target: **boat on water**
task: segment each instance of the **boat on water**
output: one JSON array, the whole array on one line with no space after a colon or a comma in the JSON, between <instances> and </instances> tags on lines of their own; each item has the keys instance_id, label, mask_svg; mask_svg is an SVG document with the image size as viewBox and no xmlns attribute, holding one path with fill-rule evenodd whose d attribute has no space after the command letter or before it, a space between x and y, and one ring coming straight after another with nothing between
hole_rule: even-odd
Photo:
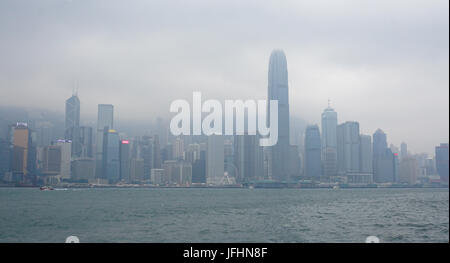
<instances>
[{"instance_id":1,"label":"boat on water","mask_svg":"<svg viewBox=\"0 0 450 263\"><path fill-rule=\"evenodd\" d=\"M340 189L340 186L338 185L334 185L336 186L333 186L334 191L335 190Z\"/></svg>"},{"instance_id":2,"label":"boat on water","mask_svg":"<svg viewBox=\"0 0 450 263\"><path fill-rule=\"evenodd\" d=\"M40 187L41 192L42 191L45 191L54 190L54 188L50 186L44 186Z\"/></svg>"}]
</instances>

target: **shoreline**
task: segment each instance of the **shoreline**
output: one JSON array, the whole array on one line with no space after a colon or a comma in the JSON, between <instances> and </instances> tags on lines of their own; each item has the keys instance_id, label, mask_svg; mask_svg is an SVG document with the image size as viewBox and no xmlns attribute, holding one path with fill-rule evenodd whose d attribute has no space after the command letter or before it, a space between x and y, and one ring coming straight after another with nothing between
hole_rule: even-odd
<instances>
[{"instance_id":1,"label":"shoreline","mask_svg":"<svg viewBox=\"0 0 450 263\"><path fill-rule=\"evenodd\" d=\"M250 190L257 189L296 189L300 190L309 189L330 189L334 190L355 189L449 189L449 186L445 185L429 186L421 186L423 185L415 186L342 186L337 189L333 188L333 186L324 186L310 187L312 186L303 187L299 186L295 187L282 187L260 186L251 188L243 186L233 186L235 185L227 186L164 186L142 185L85 185L87 186L79 185L60 185L58 186L51 186L55 189L84 189L91 188L114 189L131 189L135 188L156 189L246 189ZM43 186L26 186L4 185L0 185L0 188L39 188Z\"/></svg>"}]
</instances>

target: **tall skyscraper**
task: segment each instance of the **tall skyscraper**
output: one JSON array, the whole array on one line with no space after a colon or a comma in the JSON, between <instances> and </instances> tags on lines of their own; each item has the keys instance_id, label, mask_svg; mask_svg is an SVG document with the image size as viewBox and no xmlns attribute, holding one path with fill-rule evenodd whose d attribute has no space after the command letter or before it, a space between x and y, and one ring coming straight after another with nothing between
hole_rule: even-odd
<instances>
[{"instance_id":1,"label":"tall skyscraper","mask_svg":"<svg viewBox=\"0 0 450 263\"><path fill-rule=\"evenodd\" d=\"M108 180L109 183L117 183L120 178L120 163L119 158L120 160L119 154L120 156L119 149L119 135L116 130L110 129L104 131L103 144L103 159L102 157L103 163L103 178Z\"/></svg>"},{"instance_id":2,"label":"tall skyscraper","mask_svg":"<svg viewBox=\"0 0 450 263\"><path fill-rule=\"evenodd\" d=\"M93 131L92 127L87 127L84 126L80 127L80 137L79 135L80 141L79 140L80 149L80 157L87 158L94 158L93 149Z\"/></svg>"},{"instance_id":3,"label":"tall skyscraper","mask_svg":"<svg viewBox=\"0 0 450 263\"><path fill-rule=\"evenodd\" d=\"M141 155L144 161L144 179L146 180L150 180L151 178L151 171L154 167L154 163L153 162L155 158L154 157L154 151L153 138L150 136L143 136L140 142L140 145Z\"/></svg>"},{"instance_id":4,"label":"tall skyscraper","mask_svg":"<svg viewBox=\"0 0 450 263\"><path fill-rule=\"evenodd\" d=\"M314 178L319 179L321 175L321 139L319 127L316 125L309 125L306 129L304 142L305 148L305 173L306 177Z\"/></svg>"},{"instance_id":5,"label":"tall skyscraper","mask_svg":"<svg viewBox=\"0 0 450 263\"><path fill-rule=\"evenodd\" d=\"M29 128L27 123L18 123L10 127L10 138L13 146L12 151L12 156L11 171L13 175L13 181L19 181L24 182L29 172L29 151L31 144L31 136Z\"/></svg>"},{"instance_id":6,"label":"tall skyscraper","mask_svg":"<svg viewBox=\"0 0 450 263\"><path fill-rule=\"evenodd\" d=\"M4 176L10 171L11 158L12 146L10 142L1 138L0 139L0 179Z\"/></svg>"},{"instance_id":7,"label":"tall skyscraper","mask_svg":"<svg viewBox=\"0 0 450 263\"><path fill-rule=\"evenodd\" d=\"M407 144L404 142L402 142L400 148L401 148L400 150L400 154L402 159L408 157L408 155Z\"/></svg>"},{"instance_id":8,"label":"tall skyscraper","mask_svg":"<svg viewBox=\"0 0 450 263\"><path fill-rule=\"evenodd\" d=\"M65 140L70 140L72 143L72 156L80 156L79 130L80 126L80 101L77 95L73 94L70 98L66 100L65 107Z\"/></svg>"},{"instance_id":9,"label":"tall skyscraper","mask_svg":"<svg viewBox=\"0 0 450 263\"><path fill-rule=\"evenodd\" d=\"M373 173L374 181L378 183L389 183L396 182L397 167L398 165L396 156L392 153L391 149L387 147L387 137L385 133L379 128L373 135Z\"/></svg>"},{"instance_id":10,"label":"tall skyscraper","mask_svg":"<svg viewBox=\"0 0 450 263\"><path fill-rule=\"evenodd\" d=\"M278 100L278 139L277 144L268 148L270 161L269 162L269 175L273 180L280 181L288 181L290 172L289 158L290 146L289 140L290 136L289 133L290 129L289 118L289 106L288 83L288 74L286 56L282 50L274 50L271 54L269 62L268 81L268 100ZM268 114L270 111L270 104L268 104Z\"/></svg>"},{"instance_id":11,"label":"tall skyscraper","mask_svg":"<svg viewBox=\"0 0 450 263\"><path fill-rule=\"evenodd\" d=\"M346 175L350 173L360 173L360 145L359 122L346 122L337 126L337 146L338 168L338 175Z\"/></svg>"},{"instance_id":12,"label":"tall skyscraper","mask_svg":"<svg viewBox=\"0 0 450 263\"><path fill-rule=\"evenodd\" d=\"M161 168L161 154L160 147L159 136L158 135L154 135L153 138L153 167L159 169L157 168Z\"/></svg>"},{"instance_id":13,"label":"tall skyscraper","mask_svg":"<svg viewBox=\"0 0 450 263\"><path fill-rule=\"evenodd\" d=\"M380 129L377 129L375 133L373 135L373 154L374 156L383 154L385 153L387 148L388 148L387 143L387 137L385 133Z\"/></svg>"},{"instance_id":14,"label":"tall skyscraper","mask_svg":"<svg viewBox=\"0 0 450 263\"><path fill-rule=\"evenodd\" d=\"M104 131L108 131L109 129L113 129L113 109L114 111L113 105L107 104L99 104L98 107L97 133L96 140L96 178L104 178L102 169L103 167L103 141Z\"/></svg>"},{"instance_id":15,"label":"tall skyscraper","mask_svg":"<svg viewBox=\"0 0 450 263\"><path fill-rule=\"evenodd\" d=\"M131 165L130 156L130 141L128 140L121 140L120 143L120 180L126 182L130 182L130 163Z\"/></svg>"},{"instance_id":16,"label":"tall skyscraper","mask_svg":"<svg viewBox=\"0 0 450 263\"><path fill-rule=\"evenodd\" d=\"M322 114L321 118L322 132L322 153L323 175L328 177L337 175L337 113L329 105Z\"/></svg>"},{"instance_id":17,"label":"tall skyscraper","mask_svg":"<svg viewBox=\"0 0 450 263\"><path fill-rule=\"evenodd\" d=\"M440 146L436 146L435 148L436 164L436 168L438 173L440 177L441 182L448 184L449 182L449 144L447 143L441 143Z\"/></svg>"},{"instance_id":18,"label":"tall skyscraper","mask_svg":"<svg viewBox=\"0 0 450 263\"><path fill-rule=\"evenodd\" d=\"M61 179L70 179L71 177L71 163L72 145L72 141L70 140L58 140L55 144L61 148L61 164L60 175Z\"/></svg>"},{"instance_id":19,"label":"tall skyscraper","mask_svg":"<svg viewBox=\"0 0 450 263\"><path fill-rule=\"evenodd\" d=\"M184 158L184 139L179 136L174 140L173 145L173 150L174 158L177 160L183 160Z\"/></svg>"},{"instance_id":20,"label":"tall skyscraper","mask_svg":"<svg viewBox=\"0 0 450 263\"><path fill-rule=\"evenodd\" d=\"M235 171L236 181L239 183L246 182L263 179L263 150L261 146L259 146L259 139L257 135L238 135L234 136L234 145L233 143L234 151L234 165L230 165L238 171Z\"/></svg>"},{"instance_id":21,"label":"tall skyscraper","mask_svg":"<svg viewBox=\"0 0 450 263\"><path fill-rule=\"evenodd\" d=\"M372 140L370 135L365 135L361 134L360 137L360 169L361 173L368 174L369 174L371 178L373 175L373 163L372 144Z\"/></svg>"},{"instance_id":22,"label":"tall skyscraper","mask_svg":"<svg viewBox=\"0 0 450 263\"><path fill-rule=\"evenodd\" d=\"M224 175L224 136L218 135L212 135L208 136L206 156L206 174L207 184L218 185L222 184L222 182Z\"/></svg>"}]
</instances>

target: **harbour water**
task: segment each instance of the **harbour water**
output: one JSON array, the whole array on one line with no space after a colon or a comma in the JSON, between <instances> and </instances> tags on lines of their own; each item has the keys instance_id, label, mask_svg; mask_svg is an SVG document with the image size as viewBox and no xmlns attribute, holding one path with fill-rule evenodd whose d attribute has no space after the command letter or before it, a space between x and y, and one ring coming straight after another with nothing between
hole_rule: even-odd
<instances>
[{"instance_id":1,"label":"harbour water","mask_svg":"<svg viewBox=\"0 0 450 263\"><path fill-rule=\"evenodd\" d=\"M364 242L367 236L376 236L383 242L449 242L449 189L435 189L230 189L148 188L72 189L49 191L41 191L36 188L0 188L0 242L64 242L66 237L73 235L77 236L81 242Z\"/></svg>"}]
</instances>

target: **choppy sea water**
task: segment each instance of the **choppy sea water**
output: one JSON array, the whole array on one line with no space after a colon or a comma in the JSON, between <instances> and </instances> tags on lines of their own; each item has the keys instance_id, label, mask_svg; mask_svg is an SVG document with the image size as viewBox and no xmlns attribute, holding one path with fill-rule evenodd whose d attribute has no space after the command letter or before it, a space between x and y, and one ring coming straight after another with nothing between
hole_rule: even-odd
<instances>
[{"instance_id":1,"label":"choppy sea water","mask_svg":"<svg viewBox=\"0 0 450 263\"><path fill-rule=\"evenodd\" d=\"M69 189L65 191L41 191L35 188L0 188L0 242L64 242L67 236L75 235L83 242L364 242L367 236L375 235L383 242L449 242L449 189L443 189L229 189L131 189Z\"/></svg>"}]
</instances>

